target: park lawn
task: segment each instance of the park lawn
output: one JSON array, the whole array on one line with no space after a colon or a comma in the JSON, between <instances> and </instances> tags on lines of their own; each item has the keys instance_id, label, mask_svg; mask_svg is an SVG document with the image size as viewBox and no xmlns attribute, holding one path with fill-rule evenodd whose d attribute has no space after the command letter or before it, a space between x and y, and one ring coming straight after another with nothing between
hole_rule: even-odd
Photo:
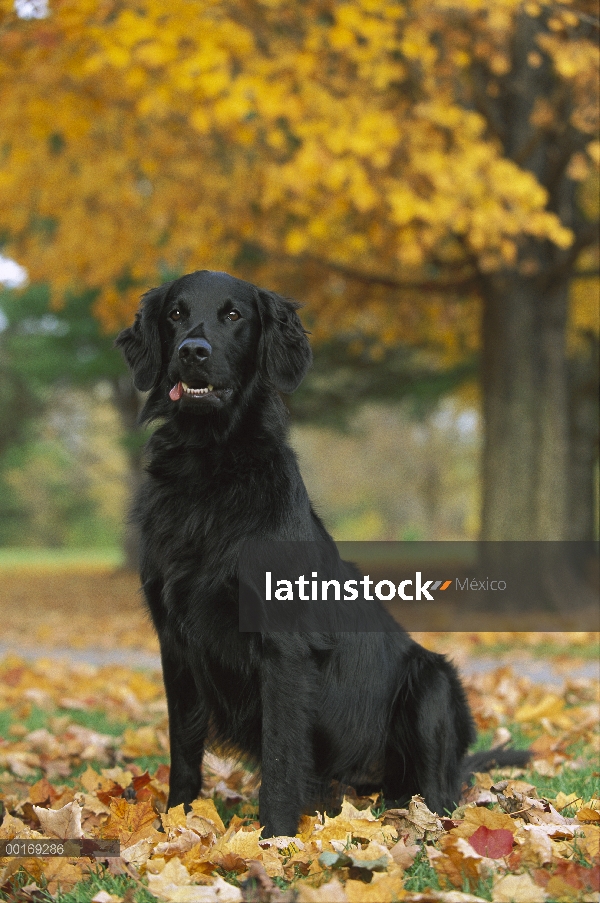
<instances>
[{"instance_id":1,"label":"park lawn","mask_svg":"<svg viewBox=\"0 0 600 903\"><path fill-rule=\"evenodd\" d=\"M305 900L394 901L428 891L427 900L450 900L449 892L467 892L481 900L589 900L598 881L600 836L598 686L593 679L568 679L558 688L535 684L505 667L465 680L483 745L510 737L519 746L533 745L534 763L526 772L479 774L456 811L439 820L416 798L406 810L386 810L379 798L357 799L349 790L341 811L302 819L298 838L261 843L258 820L257 776L250 766L211 752L206 759L204 795L190 815L178 810L165 813L168 776L167 714L160 673L112 665L105 667L51 660L29 661L10 655L0 665L0 791L5 809L0 838L50 836L66 825L87 837L120 839L124 859L105 860L50 858L0 859L0 898L9 901L57 900L61 903L82 903L96 897L105 903L159 900Z\"/></svg>"}]
</instances>

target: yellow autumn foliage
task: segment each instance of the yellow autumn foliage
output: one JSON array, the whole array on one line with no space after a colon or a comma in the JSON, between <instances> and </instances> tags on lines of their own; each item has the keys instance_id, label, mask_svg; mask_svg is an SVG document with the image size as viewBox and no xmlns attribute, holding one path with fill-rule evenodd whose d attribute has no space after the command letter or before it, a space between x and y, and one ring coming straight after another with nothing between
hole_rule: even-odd
<instances>
[{"instance_id":1,"label":"yellow autumn foliage","mask_svg":"<svg viewBox=\"0 0 600 903\"><path fill-rule=\"evenodd\" d=\"M574 235L549 204L548 194L533 174L509 157L485 116L485 100L475 96L467 73L484 59L498 82L511 70L511 34L541 17L553 16L529 55L531 70L549 65L570 93L571 124L589 137L571 167L583 179L597 167L596 45L582 26L578 10L516 0L414 0L393 4L386 0L309 1L299 6L278 0L173 0L168 5L152 0L124 6L113 0L51 0L47 18L20 20L8 0L3 0L0 36L0 131L4 137L0 168L0 228L7 251L27 267L32 280L49 280L58 305L66 292L90 285L101 290L95 313L110 332L129 319L140 291L166 274L207 267L243 269L244 249L257 248L270 260L309 257L401 280L462 265L486 272L517 265L519 242L528 237L569 249ZM540 129L555 129L560 110L542 96L533 110ZM375 332L388 331L387 344L410 335L400 315L398 329L389 334L389 318L375 315ZM325 313L323 336L335 328Z\"/></svg>"}]
</instances>

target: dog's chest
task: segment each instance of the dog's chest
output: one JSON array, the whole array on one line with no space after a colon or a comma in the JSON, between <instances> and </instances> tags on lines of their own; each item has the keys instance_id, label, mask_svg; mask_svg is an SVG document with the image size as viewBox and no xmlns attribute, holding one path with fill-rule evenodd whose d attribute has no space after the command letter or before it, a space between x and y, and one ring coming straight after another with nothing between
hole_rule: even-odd
<instances>
[{"instance_id":1,"label":"dog's chest","mask_svg":"<svg viewBox=\"0 0 600 903\"><path fill-rule=\"evenodd\" d=\"M250 508L257 502L249 498L249 488L235 471L222 466L214 466L198 457L191 466L170 469L168 474L157 476L150 474L146 485L142 491L138 508L138 520L145 536L150 536L162 543L171 553L176 553L178 549L198 548L206 538L217 533L222 536L227 534L228 527L240 510Z\"/></svg>"}]
</instances>

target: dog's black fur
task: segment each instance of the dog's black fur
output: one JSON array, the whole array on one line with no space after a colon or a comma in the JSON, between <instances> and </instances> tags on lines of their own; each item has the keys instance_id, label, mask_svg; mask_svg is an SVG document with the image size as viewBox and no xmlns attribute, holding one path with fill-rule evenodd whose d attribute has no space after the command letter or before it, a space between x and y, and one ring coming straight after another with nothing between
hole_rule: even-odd
<instances>
[{"instance_id":1,"label":"dog's black fur","mask_svg":"<svg viewBox=\"0 0 600 903\"><path fill-rule=\"evenodd\" d=\"M418 792L438 814L455 807L468 772L491 762L522 765L528 754L501 750L467 757L475 732L465 694L454 667L444 657L423 649L400 630L388 630L382 613L382 632L324 635L238 632L237 560L244 540L331 540L310 503L294 454L286 441L286 412L278 392L291 393L299 385L311 364L311 351L294 303L223 273L200 271L145 293L133 326L117 337L139 390L149 392L142 419L164 421L149 441L148 477L136 503L135 519L141 530L141 577L146 599L159 637L170 724L171 766L169 806L192 803L201 790L201 762L209 728L217 742L238 748L261 765L260 816L265 835L295 834L302 811L314 804L333 779L345 784L378 783L387 800L403 801ZM192 388L215 387L195 397L183 392L183 383Z\"/></svg>"}]
</instances>

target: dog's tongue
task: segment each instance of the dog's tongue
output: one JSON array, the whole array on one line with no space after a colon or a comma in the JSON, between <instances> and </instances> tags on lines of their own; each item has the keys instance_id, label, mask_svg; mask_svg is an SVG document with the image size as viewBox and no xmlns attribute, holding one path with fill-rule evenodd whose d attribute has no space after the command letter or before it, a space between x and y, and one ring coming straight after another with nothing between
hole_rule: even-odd
<instances>
[{"instance_id":1,"label":"dog's tongue","mask_svg":"<svg viewBox=\"0 0 600 903\"><path fill-rule=\"evenodd\" d=\"M169 396L172 401L178 401L182 397L183 393L183 389L182 382L180 381L169 391Z\"/></svg>"}]
</instances>

